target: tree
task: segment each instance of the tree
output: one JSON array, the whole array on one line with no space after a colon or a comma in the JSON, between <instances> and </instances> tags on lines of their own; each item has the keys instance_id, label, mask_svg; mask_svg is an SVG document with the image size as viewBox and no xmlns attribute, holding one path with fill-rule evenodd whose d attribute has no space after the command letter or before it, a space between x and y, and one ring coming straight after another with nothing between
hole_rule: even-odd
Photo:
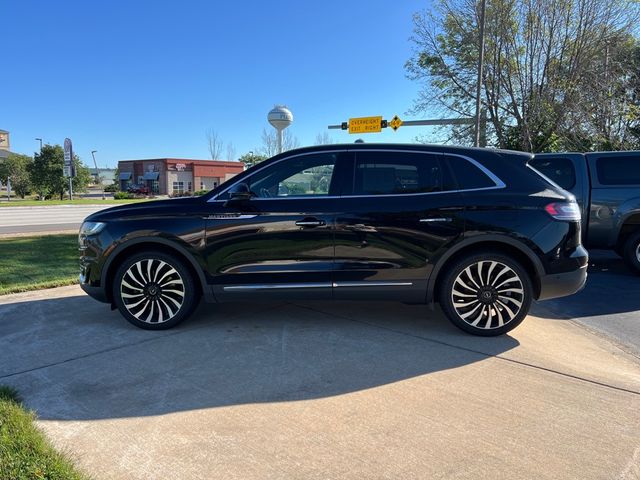
<instances>
[{"instance_id":1,"label":"tree","mask_svg":"<svg viewBox=\"0 0 640 480\"><path fill-rule=\"evenodd\" d=\"M233 161L235 157L236 153L235 148L233 145L233 143L229 142L227 145L227 160L229 161Z\"/></svg>"},{"instance_id":2,"label":"tree","mask_svg":"<svg viewBox=\"0 0 640 480\"><path fill-rule=\"evenodd\" d=\"M320 133L316 134L315 145L327 145L335 143L326 130L325 132Z\"/></svg>"},{"instance_id":3,"label":"tree","mask_svg":"<svg viewBox=\"0 0 640 480\"><path fill-rule=\"evenodd\" d=\"M249 152L239 157L239 161L245 164L245 168L248 168L268 158L268 157L258 154L254 154L253 152Z\"/></svg>"},{"instance_id":4,"label":"tree","mask_svg":"<svg viewBox=\"0 0 640 480\"><path fill-rule=\"evenodd\" d=\"M0 181L6 184L10 179L12 189L16 194L23 198L31 192L31 181L29 172L30 164L34 161L30 156L11 153L0 165Z\"/></svg>"},{"instance_id":5,"label":"tree","mask_svg":"<svg viewBox=\"0 0 640 480\"><path fill-rule=\"evenodd\" d=\"M594 106L601 103L595 90L603 93L601 82L594 82L595 77L601 78L604 70L609 71L608 85L603 92L614 92L620 83L637 74L637 67L630 64L614 75L609 61L609 68L603 69L602 60L610 57L606 47L633 30L640 9L637 3L620 0L603 1L599 0L491 0L486 7L485 61L481 103L487 114L491 143L499 147L537 152L559 149L576 149L591 148ZM414 55L405 65L410 78L425 84L414 104L413 114L471 117L475 112L478 47L478 3L474 0L438 0L433 11L414 15ZM473 127L452 127L452 139L462 143L470 142ZM611 109L615 119L621 119L621 113ZM597 116L601 122L603 113L601 108Z\"/></svg>"},{"instance_id":6,"label":"tree","mask_svg":"<svg viewBox=\"0 0 640 480\"><path fill-rule=\"evenodd\" d=\"M213 129L208 129L206 133L207 142L210 155L212 160L219 160L221 156L223 147L223 143L217 132Z\"/></svg>"},{"instance_id":7,"label":"tree","mask_svg":"<svg viewBox=\"0 0 640 480\"><path fill-rule=\"evenodd\" d=\"M275 129L268 131L264 128L261 137L262 141L262 145L258 150L260 153L268 158L278 154L278 145L277 132ZM299 140L289 132L291 131L286 128L283 132L282 147L282 151L287 151L296 148L300 146Z\"/></svg>"},{"instance_id":8,"label":"tree","mask_svg":"<svg viewBox=\"0 0 640 480\"><path fill-rule=\"evenodd\" d=\"M63 176L64 158L64 149L59 145L45 145L40 152L35 154L33 162L29 166L29 171L33 187L42 199L56 195L62 200L65 194L68 190L68 179ZM90 170L81 161L77 155L74 155L74 164L76 171L76 177L73 178L72 183L74 190L81 191L85 191L91 179Z\"/></svg>"}]
</instances>

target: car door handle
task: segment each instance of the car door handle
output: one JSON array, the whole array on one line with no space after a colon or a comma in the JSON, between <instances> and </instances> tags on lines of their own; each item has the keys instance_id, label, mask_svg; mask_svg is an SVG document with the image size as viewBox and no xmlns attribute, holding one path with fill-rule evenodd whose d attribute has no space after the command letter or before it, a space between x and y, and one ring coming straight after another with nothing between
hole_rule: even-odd
<instances>
[{"instance_id":1,"label":"car door handle","mask_svg":"<svg viewBox=\"0 0 640 480\"><path fill-rule=\"evenodd\" d=\"M449 217L431 217L427 218L421 218L419 221L422 223L443 222L451 222L453 219Z\"/></svg>"},{"instance_id":2,"label":"car door handle","mask_svg":"<svg viewBox=\"0 0 640 480\"><path fill-rule=\"evenodd\" d=\"M305 218L305 219L298 221L295 222L296 225L304 228L305 227L313 227L322 226L326 225L326 222L322 220L310 218Z\"/></svg>"}]
</instances>

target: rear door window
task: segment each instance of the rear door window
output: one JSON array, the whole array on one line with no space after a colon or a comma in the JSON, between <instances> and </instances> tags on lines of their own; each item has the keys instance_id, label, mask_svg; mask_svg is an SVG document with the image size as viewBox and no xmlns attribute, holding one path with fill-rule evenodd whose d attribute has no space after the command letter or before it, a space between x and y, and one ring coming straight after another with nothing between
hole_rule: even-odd
<instances>
[{"instance_id":1,"label":"rear door window","mask_svg":"<svg viewBox=\"0 0 640 480\"><path fill-rule=\"evenodd\" d=\"M357 153L355 169L353 195L394 195L439 192L443 190L443 170L439 155L414 152L368 152L364 151Z\"/></svg>"},{"instance_id":2,"label":"rear door window","mask_svg":"<svg viewBox=\"0 0 640 480\"><path fill-rule=\"evenodd\" d=\"M605 185L640 185L640 155L626 155L624 156L619 156L601 157L597 159L596 166L599 183Z\"/></svg>"},{"instance_id":3,"label":"rear door window","mask_svg":"<svg viewBox=\"0 0 640 480\"><path fill-rule=\"evenodd\" d=\"M575 168L570 159L561 157L548 157L534 157L534 159L529 162L529 165L552 181L563 189L568 190L572 189L576 183L576 175Z\"/></svg>"},{"instance_id":4,"label":"rear door window","mask_svg":"<svg viewBox=\"0 0 640 480\"><path fill-rule=\"evenodd\" d=\"M464 190L478 189L496 187L496 183L484 172L473 163L470 161L462 157L446 155L444 159L452 170L457 184L457 189Z\"/></svg>"}]
</instances>

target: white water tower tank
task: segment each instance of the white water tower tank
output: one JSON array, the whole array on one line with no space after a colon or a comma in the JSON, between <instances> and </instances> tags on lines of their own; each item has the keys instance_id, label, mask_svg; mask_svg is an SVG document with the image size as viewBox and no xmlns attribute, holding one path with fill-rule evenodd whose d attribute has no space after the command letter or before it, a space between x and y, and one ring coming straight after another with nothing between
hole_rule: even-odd
<instances>
[{"instance_id":1,"label":"white water tower tank","mask_svg":"<svg viewBox=\"0 0 640 480\"><path fill-rule=\"evenodd\" d=\"M278 152L282 153L282 132L293 123L293 113L284 105L275 105L273 109L268 112L268 122L277 130L278 144Z\"/></svg>"}]
</instances>

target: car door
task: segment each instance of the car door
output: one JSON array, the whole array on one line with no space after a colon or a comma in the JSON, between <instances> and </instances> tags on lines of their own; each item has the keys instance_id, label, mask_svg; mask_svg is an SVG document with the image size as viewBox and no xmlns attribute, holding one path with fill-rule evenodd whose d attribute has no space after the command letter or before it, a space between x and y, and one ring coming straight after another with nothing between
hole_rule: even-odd
<instances>
[{"instance_id":1,"label":"car door","mask_svg":"<svg viewBox=\"0 0 640 480\"><path fill-rule=\"evenodd\" d=\"M252 198L242 201L233 201L231 192L239 185L233 185L210 202L210 214L207 219L206 250L207 271L217 299L226 300L263 297L292 299L307 298L331 298L334 251L333 237L339 177L336 173L342 153L338 151L322 151L295 155L270 164L237 182L245 184Z\"/></svg>"},{"instance_id":2,"label":"car door","mask_svg":"<svg viewBox=\"0 0 640 480\"><path fill-rule=\"evenodd\" d=\"M463 200L459 193L445 191L445 183L451 183L448 169L442 164L442 154L396 150L360 150L355 153L352 188L341 198L336 220L334 298L339 299L371 298L410 301L424 301L433 259L464 233Z\"/></svg>"}]
</instances>

